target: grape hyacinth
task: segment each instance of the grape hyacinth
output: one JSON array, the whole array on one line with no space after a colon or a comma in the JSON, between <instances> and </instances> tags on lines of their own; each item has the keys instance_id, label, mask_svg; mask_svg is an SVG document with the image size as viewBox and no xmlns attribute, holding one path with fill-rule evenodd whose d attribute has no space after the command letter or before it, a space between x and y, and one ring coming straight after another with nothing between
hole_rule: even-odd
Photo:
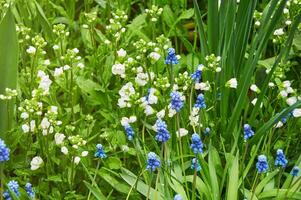
<instances>
[{"instance_id":1,"label":"grape hyacinth","mask_svg":"<svg viewBox=\"0 0 301 200\"><path fill-rule=\"evenodd\" d=\"M3 195L4 200L12 200L11 195L10 197L9 191L4 191L2 197Z\"/></svg>"},{"instance_id":2,"label":"grape hyacinth","mask_svg":"<svg viewBox=\"0 0 301 200\"><path fill-rule=\"evenodd\" d=\"M197 133L194 133L192 136L192 141L191 148L195 154L202 153L203 153L203 144L200 137Z\"/></svg>"},{"instance_id":3,"label":"grape hyacinth","mask_svg":"<svg viewBox=\"0 0 301 200\"><path fill-rule=\"evenodd\" d=\"M4 162L9 160L9 153L10 151L8 147L7 149L7 147L3 140L1 138L0 140L0 165L3 161Z\"/></svg>"},{"instance_id":4,"label":"grape hyacinth","mask_svg":"<svg viewBox=\"0 0 301 200\"><path fill-rule=\"evenodd\" d=\"M175 49L173 48L169 48L168 50L167 57L165 61L165 64L178 64L179 62L177 57L175 53Z\"/></svg>"},{"instance_id":5,"label":"grape hyacinth","mask_svg":"<svg viewBox=\"0 0 301 200\"><path fill-rule=\"evenodd\" d=\"M286 166L288 162L288 160L286 159L282 149L278 149L277 151L275 163L275 166L281 166L282 168L286 167Z\"/></svg>"},{"instance_id":6,"label":"grape hyacinth","mask_svg":"<svg viewBox=\"0 0 301 200\"><path fill-rule=\"evenodd\" d=\"M155 132L156 130L157 134L155 137L156 140L160 142L164 142L163 143L167 141L170 137L169 131L167 130L167 126L166 122L165 122L159 118L156 122L154 128L155 126Z\"/></svg>"},{"instance_id":7,"label":"grape hyacinth","mask_svg":"<svg viewBox=\"0 0 301 200\"><path fill-rule=\"evenodd\" d=\"M170 98L171 96L171 101L170 105L171 109L173 109L177 111L175 112L179 112L184 105L184 99L181 93L177 91L173 91L172 93L171 91Z\"/></svg>"},{"instance_id":8,"label":"grape hyacinth","mask_svg":"<svg viewBox=\"0 0 301 200\"><path fill-rule=\"evenodd\" d=\"M193 158L191 164L191 169L198 171L202 170L201 169L201 167L198 159L197 158Z\"/></svg>"},{"instance_id":9,"label":"grape hyacinth","mask_svg":"<svg viewBox=\"0 0 301 200\"><path fill-rule=\"evenodd\" d=\"M18 198L20 196L19 187L19 185L17 181L12 180L10 181L9 181L7 185L11 192L13 192Z\"/></svg>"},{"instance_id":10,"label":"grape hyacinth","mask_svg":"<svg viewBox=\"0 0 301 200\"><path fill-rule=\"evenodd\" d=\"M133 140L134 134L135 134L133 128L128 124L125 126L124 126L127 136L128 140L131 140L129 141Z\"/></svg>"},{"instance_id":11,"label":"grape hyacinth","mask_svg":"<svg viewBox=\"0 0 301 200\"><path fill-rule=\"evenodd\" d=\"M248 124L244 124L244 140L246 141L251 138L254 134L254 131L252 130L250 125Z\"/></svg>"},{"instance_id":12,"label":"grape hyacinth","mask_svg":"<svg viewBox=\"0 0 301 200\"><path fill-rule=\"evenodd\" d=\"M291 174L294 178L295 177L299 176L299 167L298 166L294 166L294 168L292 170Z\"/></svg>"},{"instance_id":13,"label":"grape hyacinth","mask_svg":"<svg viewBox=\"0 0 301 200\"><path fill-rule=\"evenodd\" d=\"M256 163L256 167L258 171L259 174L263 173L267 171L269 167L268 165L267 158L265 155L259 155L258 158L258 162Z\"/></svg>"},{"instance_id":14,"label":"grape hyacinth","mask_svg":"<svg viewBox=\"0 0 301 200\"><path fill-rule=\"evenodd\" d=\"M94 155L96 158L106 158L107 157L106 153L105 153L102 145L101 144L97 144L96 147L97 149Z\"/></svg>"},{"instance_id":15,"label":"grape hyacinth","mask_svg":"<svg viewBox=\"0 0 301 200\"><path fill-rule=\"evenodd\" d=\"M206 108L206 106L204 96L202 93L200 93L197 98L196 101L196 102L194 106L195 107L201 109L202 108Z\"/></svg>"},{"instance_id":16,"label":"grape hyacinth","mask_svg":"<svg viewBox=\"0 0 301 200\"><path fill-rule=\"evenodd\" d=\"M193 80L197 83L199 83L201 79L202 71L199 69L203 67L203 65L199 65L198 69L193 73L191 75L192 80Z\"/></svg>"},{"instance_id":17,"label":"grape hyacinth","mask_svg":"<svg viewBox=\"0 0 301 200\"><path fill-rule=\"evenodd\" d=\"M34 199L35 195L35 192L33 191L32 184L31 183L27 183L25 186L25 189L27 194L29 198Z\"/></svg>"},{"instance_id":18,"label":"grape hyacinth","mask_svg":"<svg viewBox=\"0 0 301 200\"><path fill-rule=\"evenodd\" d=\"M155 171L159 166L160 168L160 164L161 164L159 159L157 159L157 155L153 152L149 152L151 153L148 153L147 165L146 169L150 171Z\"/></svg>"},{"instance_id":19,"label":"grape hyacinth","mask_svg":"<svg viewBox=\"0 0 301 200\"><path fill-rule=\"evenodd\" d=\"M176 196L175 194L174 200L182 200L182 199L181 195L177 194Z\"/></svg>"}]
</instances>

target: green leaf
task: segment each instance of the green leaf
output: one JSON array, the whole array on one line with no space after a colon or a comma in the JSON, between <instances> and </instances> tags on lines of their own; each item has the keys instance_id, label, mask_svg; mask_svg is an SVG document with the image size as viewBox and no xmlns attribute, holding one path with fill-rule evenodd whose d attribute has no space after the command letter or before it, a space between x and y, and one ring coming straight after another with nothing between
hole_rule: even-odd
<instances>
[{"instance_id":1,"label":"green leaf","mask_svg":"<svg viewBox=\"0 0 301 200\"><path fill-rule=\"evenodd\" d=\"M216 168L215 163L218 160L216 160L214 155L219 154L215 152L216 150L210 144L209 151L209 169L210 179L211 187L214 198L214 199L218 200L219 198L219 186L218 181Z\"/></svg>"},{"instance_id":2,"label":"green leaf","mask_svg":"<svg viewBox=\"0 0 301 200\"><path fill-rule=\"evenodd\" d=\"M229 177L228 182L227 199L230 200L236 200L238 198L239 178L239 163L238 165L239 154L237 153L229 169L229 173L228 175Z\"/></svg>"},{"instance_id":3,"label":"green leaf","mask_svg":"<svg viewBox=\"0 0 301 200\"><path fill-rule=\"evenodd\" d=\"M122 165L122 164L119 158L117 157L109 157L106 161L106 165L107 163L110 169L120 169Z\"/></svg>"},{"instance_id":4,"label":"green leaf","mask_svg":"<svg viewBox=\"0 0 301 200\"><path fill-rule=\"evenodd\" d=\"M186 19L190 19L194 14L194 9L191 8L191 9L183 11L182 13L177 20L180 21L178 20Z\"/></svg>"},{"instance_id":5,"label":"green leaf","mask_svg":"<svg viewBox=\"0 0 301 200\"><path fill-rule=\"evenodd\" d=\"M105 200L106 198L101 192L101 191L94 187L89 183L85 181L84 182L84 183L88 189L89 189L96 199L101 200Z\"/></svg>"},{"instance_id":6,"label":"green leaf","mask_svg":"<svg viewBox=\"0 0 301 200\"><path fill-rule=\"evenodd\" d=\"M0 23L0 69L1 73L0 84L0 94L4 93L6 88L16 89L18 72L17 73L18 57L18 46L17 37L14 18L10 9L8 11ZM13 111L14 106L12 101L10 102L10 106L7 111L7 106L5 101L0 100L0 132L4 132L8 131L13 121ZM10 113L10 116L7 114Z\"/></svg>"}]
</instances>

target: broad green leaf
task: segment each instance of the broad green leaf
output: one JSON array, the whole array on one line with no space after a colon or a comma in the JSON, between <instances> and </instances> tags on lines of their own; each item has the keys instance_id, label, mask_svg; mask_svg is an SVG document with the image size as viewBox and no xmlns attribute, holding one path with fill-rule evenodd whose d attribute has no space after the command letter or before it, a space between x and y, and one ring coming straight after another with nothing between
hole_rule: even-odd
<instances>
[{"instance_id":1,"label":"broad green leaf","mask_svg":"<svg viewBox=\"0 0 301 200\"><path fill-rule=\"evenodd\" d=\"M1 73L0 84L0 94L4 94L6 88L16 89L18 72L17 73L18 57L18 46L16 30L14 18L10 9L8 11L0 23L0 69ZM13 121L14 108L13 101L10 101L10 105L8 109L5 101L0 100L0 133L8 131ZM10 114L8 117L8 112Z\"/></svg>"},{"instance_id":2,"label":"broad green leaf","mask_svg":"<svg viewBox=\"0 0 301 200\"><path fill-rule=\"evenodd\" d=\"M227 199L230 200L236 200L238 197L239 179L239 163L238 165L239 154L237 153L229 169L229 175L228 173L229 180L228 178Z\"/></svg>"}]
</instances>

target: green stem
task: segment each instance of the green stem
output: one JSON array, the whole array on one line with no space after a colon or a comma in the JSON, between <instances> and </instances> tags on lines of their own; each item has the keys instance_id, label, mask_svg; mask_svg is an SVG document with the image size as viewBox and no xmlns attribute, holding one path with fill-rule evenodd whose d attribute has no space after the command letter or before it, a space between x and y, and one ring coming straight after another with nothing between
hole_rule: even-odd
<instances>
[{"instance_id":1,"label":"green stem","mask_svg":"<svg viewBox=\"0 0 301 200\"><path fill-rule=\"evenodd\" d=\"M129 200L130 195L134 187L134 185L136 185L140 177L146 170L145 170L141 172L137 178L135 182L131 187L128 193L126 200Z\"/></svg>"},{"instance_id":2,"label":"green stem","mask_svg":"<svg viewBox=\"0 0 301 200\"><path fill-rule=\"evenodd\" d=\"M196 187L196 183L197 171L196 166L195 168L193 178L192 193L192 200L196 200L196 192L195 191Z\"/></svg>"},{"instance_id":3,"label":"green stem","mask_svg":"<svg viewBox=\"0 0 301 200\"><path fill-rule=\"evenodd\" d=\"M2 195L4 191L3 184L4 186L3 181L4 181L3 177L4 179L3 168L3 164L0 163L0 188L1 186L0 195L0 199L3 200L3 195Z\"/></svg>"},{"instance_id":4,"label":"green stem","mask_svg":"<svg viewBox=\"0 0 301 200\"><path fill-rule=\"evenodd\" d=\"M251 199L249 200L252 200L254 196L256 187L257 187L258 173L257 171L256 173L255 180L254 180L251 191L252 191Z\"/></svg>"},{"instance_id":5,"label":"green stem","mask_svg":"<svg viewBox=\"0 0 301 200\"><path fill-rule=\"evenodd\" d=\"M94 175L92 183L92 188L94 185L95 181L98 170L100 166L100 160L98 160L96 169ZM89 190L88 196L87 200L90 200L91 192L91 190Z\"/></svg>"},{"instance_id":6,"label":"green stem","mask_svg":"<svg viewBox=\"0 0 301 200\"><path fill-rule=\"evenodd\" d=\"M148 188L147 196L146 200L148 200L150 195L151 185L153 176L153 172L151 172L151 174Z\"/></svg>"}]
</instances>

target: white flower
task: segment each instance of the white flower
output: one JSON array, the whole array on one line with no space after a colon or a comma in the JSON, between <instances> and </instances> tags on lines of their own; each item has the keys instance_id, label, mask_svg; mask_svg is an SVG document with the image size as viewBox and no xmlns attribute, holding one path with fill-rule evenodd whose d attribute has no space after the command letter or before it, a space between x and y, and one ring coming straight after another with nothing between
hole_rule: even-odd
<instances>
[{"instance_id":1,"label":"white flower","mask_svg":"<svg viewBox=\"0 0 301 200\"><path fill-rule=\"evenodd\" d=\"M221 71L221 67L217 67L215 71L217 72L217 73Z\"/></svg>"},{"instance_id":2,"label":"white flower","mask_svg":"<svg viewBox=\"0 0 301 200\"><path fill-rule=\"evenodd\" d=\"M55 50L58 50L60 47L58 45L54 45L52 48Z\"/></svg>"},{"instance_id":3,"label":"white flower","mask_svg":"<svg viewBox=\"0 0 301 200\"><path fill-rule=\"evenodd\" d=\"M55 136L54 135L56 145L58 145L62 144L64 139L65 139L66 136L65 135L60 133L56 133Z\"/></svg>"},{"instance_id":4,"label":"white flower","mask_svg":"<svg viewBox=\"0 0 301 200\"><path fill-rule=\"evenodd\" d=\"M301 117L301 108L297 108L299 109L294 109L293 112L293 116L296 117Z\"/></svg>"},{"instance_id":5,"label":"white flower","mask_svg":"<svg viewBox=\"0 0 301 200\"><path fill-rule=\"evenodd\" d=\"M195 89L198 90L206 91L210 90L210 85L208 81L206 82L196 83L195 85Z\"/></svg>"},{"instance_id":6,"label":"white flower","mask_svg":"<svg viewBox=\"0 0 301 200\"><path fill-rule=\"evenodd\" d=\"M197 126L199 123L199 113L198 115L199 111L199 108L193 107L192 111L191 112L189 117L190 123L190 125L195 126Z\"/></svg>"},{"instance_id":7,"label":"white flower","mask_svg":"<svg viewBox=\"0 0 301 200\"><path fill-rule=\"evenodd\" d=\"M44 117L41 122L41 128L44 129L48 129L50 127L50 123L48 119L49 118Z\"/></svg>"},{"instance_id":8,"label":"white flower","mask_svg":"<svg viewBox=\"0 0 301 200\"><path fill-rule=\"evenodd\" d=\"M123 78L125 77L125 66L123 64L117 63L118 64L114 64L112 67L112 73L115 75L120 75L122 79Z\"/></svg>"},{"instance_id":9,"label":"white flower","mask_svg":"<svg viewBox=\"0 0 301 200\"><path fill-rule=\"evenodd\" d=\"M283 96L283 98L288 96L288 94L285 90L281 90L283 91L279 91L281 92L279 93L282 98Z\"/></svg>"},{"instance_id":10,"label":"white flower","mask_svg":"<svg viewBox=\"0 0 301 200\"><path fill-rule=\"evenodd\" d=\"M27 119L29 116L30 115L26 112L21 113L21 116L19 116L23 119Z\"/></svg>"},{"instance_id":11,"label":"white flower","mask_svg":"<svg viewBox=\"0 0 301 200\"><path fill-rule=\"evenodd\" d=\"M257 98L255 98L250 102L255 106L257 102ZM260 108L262 108L263 104L261 101Z\"/></svg>"},{"instance_id":12,"label":"white flower","mask_svg":"<svg viewBox=\"0 0 301 200\"><path fill-rule=\"evenodd\" d=\"M32 46L28 46L30 47L25 51L29 54L35 54L36 52L36 48Z\"/></svg>"},{"instance_id":13,"label":"white flower","mask_svg":"<svg viewBox=\"0 0 301 200\"><path fill-rule=\"evenodd\" d=\"M79 156L75 156L77 157L74 157L74 162L77 166L78 165L81 159Z\"/></svg>"},{"instance_id":14,"label":"white flower","mask_svg":"<svg viewBox=\"0 0 301 200\"><path fill-rule=\"evenodd\" d=\"M157 112L156 116L158 117L156 118L164 118L165 114L165 109L160 110L162 111Z\"/></svg>"},{"instance_id":15,"label":"white flower","mask_svg":"<svg viewBox=\"0 0 301 200\"><path fill-rule=\"evenodd\" d=\"M286 99L287 104L290 106L297 102L297 97L290 97Z\"/></svg>"},{"instance_id":16,"label":"white flower","mask_svg":"<svg viewBox=\"0 0 301 200\"><path fill-rule=\"evenodd\" d=\"M68 154L68 150L67 147L63 146L62 148L61 146L61 152L66 155Z\"/></svg>"},{"instance_id":17,"label":"white flower","mask_svg":"<svg viewBox=\"0 0 301 200\"><path fill-rule=\"evenodd\" d=\"M269 82L268 85L268 86L272 88L276 85L272 82Z\"/></svg>"},{"instance_id":18,"label":"white flower","mask_svg":"<svg viewBox=\"0 0 301 200\"><path fill-rule=\"evenodd\" d=\"M232 78L226 83L226 87L235 88L236 89L238 84L237 81L237 79L236 78Z\"/></svg>"},{"instance_id":19,"label":"white flower","mask_svg":"<svg viewBox=\"0 0 301 200\"><path fill-rule=\"evenodd\" d=\"M49 92L50 84L51 86L52 82L49 78L49 75L46 75L43 71L39 70L38 73L38 77L40 77L41 81L40 79L39 88L41 88L44 92L44 94L48 94Z\"/></svg>"},{"instance_id":20,"label":"white flower","mask_svg":"<svg viewBox=\"0 0 301 200\"><path fill-rule=\"evenodd\" d=\"M69 70L70 68L70 66L68 65L64 65L63 68L63 70Z\"/></svg>"},{"instance_id":21,"label":"white flower","mask_svg":"<svg viewBox=\"0 0 301 200\"><path fill-rule=\"evenodd\" d=\"M82 63L78 63L77 66L78 67L81 69L82 69L86 66Z\"/></svg>"},{"instance_id":22,"label":"white flower","mask_svg":"<svg viewBox=\"0 0 301 200\"><path fill-rule=\"evenodd\" d=\"M280 29L276 29L274 32L275 37L276 36L280 36L284 34L283 28L278 28Z\"/></svg>"},{"instance_id":23,"label":"white flower","mask_svg":"<svg viewBox=\"0 0 301 200\"><path fill-rule=\"evenodd\" d=\"M291 87L287 87L286 90L287 93L289 94L294 92L294 89Z\"/></svg>"},{"instance_id":24,"label":"white flower","mask_svg":"<svg viewBox=\"0 0 301 200\"><path fill-rule=\"evenodd\" d=\"M83 151L81 154L82 157L86 157L87 156L89 152L87 151Z\"/></svg>"},{"instance_id":25,"label":"white flower","mask_svg":"<svg viewBox=\"0 0 301 200\"><path fill-rule=\"evenodd\" d=\"M76 48L75 47L72 51L76 54L79 53L79 50Z\"/></svg>"},{"instance_id":26,"label":"white flower","mask_svg":"<svg viewBox=\"0 0 301 200\"><path fill-rule=\"evenodd\" d=\"M126 145L122 145L122 151L127 152L129 149L130 148Z\"/></svg>"},{"instance_id":27,"label":"white flower","mask_svg":"<svg viewBox=\"0 0 301 200\"><path fill-rule=\"evenodd\" d=\"M32 159L30 165L31 163L31 170L36 170L41 167L41 166L43 163L43 161L41 157L37 156Z\"/></svg>"},{"instance_id":28,"label":"white flower","mask_svg":"<svg viewBox=\"0 0 301 200\"><path fill-rule=\"evenodd\" d=\"M136 77L135 76L135 81L139 86L143 86L147 84L148 80L148 74L146 73L138 73Z\"/></svg>"},{"instance_id":29,"label":"white flower","mask_svg":"<svg viewBox=\"0 0 301 200\"><path fill-rule=\"evenodd\" d=\"M57 77L63 74L63 67L58 67L60 68L55 68L54 75L56 77Z\"/></svg>"},{"instance_id":30,"label":"white flower","mask_svg":"<svg viewBox=\"0 0 301 200\"><path fill-rule=\"evenodd\" d=\"M30 129L28 125L27 124L23 124L21 128L23 129L21 130L25 133L28 133Z\"/></svg>"},{"instance_id":31,"label":"white flower","mask_svg":"<svg viewBox=\"0 0 301 200\"><path fill-rule=\"evenodd\" d=\"M172 117L177 113L175 109L172 109L169 105L168 109L169 107L169 111L168 116L171 117Z\"/></svg>"},{"instance_id":32,"label":"white flower","mask_svg":"<svg viewBox=\"0 0 301 200\"><path fill-rule=\"evenodd\" d=\"M187 130L184 128L180 128L176 133L177 137L182 137L188 134L188 130Z\"/></svg>"},{"instance_id":33,"label":"white flower","mask_svg":"<svg viewBox=\"0 0 301 200\"><path fill-rule=\"evenodd\" d=\"M291 86L291 82L288 80L284 81L283 81L282 85L284 85L282 86L286 88Z\"/></svg>"},{"instance_id":34,"label":"white flower","mask_svg":"<svg viewBox=\"0 0 301 200\"><path fill-rule=\"evenodd\" d=\"M291 26L292 22L291 20L287 20L286 19L285 24L289 26L290 24Z\"/></svg>"},{"instance_id":35,"label":"white flower","mask_svg":"<svg viewBox=\"0 0 301 200\"><path fill-rule=\"evenodd\" d=\"M50 60L48 59L44 61L44 65L48 65L46 66L50 65Z\"/></svg>"},{"instance_id":36,"label":"white flower","mask_svg":"<svg viewBox=\"0 0 301 200\"><path fill-rule=\"evenodd\" d=\"M121 48L121 49L117 51L118 58L119 57L124 57L128 54L127 53L124 49Z\"/></svg>"},{"instance_id":37,"label":"white flower","mask_svg":"<svg viewBox=\"0 0 301 200\"><path fill-rule=\"evenodd\" d=\"M260 89L254 84L253 83L250 87L251 90L257 93L260 93Z\"/></svg>"},{"instance_id":38,"label":"white flower","mask_svg":"<svg viewBox=\"0 0 301 200\"><path fill-rule=\"evenodd\" d=\"M30 128L31 132L34 132L35 128L36 125L35 120L31 120L30 123Z\"/></svg>"},{"instance_id":39,"label":"white flower","mask_svg":"<svg viewBox=\"0 0 301 200\"><path fill-rule=\"evenodd\" d=\"M137 118L136 116L130 116L129 121L129 123L133 123L136 122Z\"/></svg>"},{"instance_id":40,"label":"white flower","mask_svg":"<svg viewBox=\"0 0 301 200\"><path fill-rule=\"evenodd\" d=\"M256 21L255 24L255 26L259 27L261 25L260 21Z\"/></svg>"},{"instance_id":41,"label":"white flower","mask_svg":"<svg viewBox=\"0 0 301 200\"><path fill-rule=\"evenodd\" d=\"M125 117L122 117L121 121L121 125L124 126L128 125L129 123L129 118Z\"/></svg>"},{"instance_id":42,"label":"white flower","mask_svg":"<svg viewBox=\"0 0 301 200\"><path fill-rule=\"evenodd\" d=\"M283 123L280 121L273 127L278 128L279 128L283 126Z\"/></svg>"},{"instance_id":43,"label":"white flower","mask_svg":"<svg viewBox=\"0 0 301 200\"><path fill-rule=\"evenodd\" d=\"M146 115L147 116L151 115L155 112L151 106L150 105L146 105L145 108L144 112Z\"/></svg>"},{"instance_id":44,"label":"white flower","mask_svg":"<svg viewBox=\"0 0 301 200\"><path fill-rule=\"evenodd\" d=\"M149 57L155 61L159 60L161 56L159 53L155 52L151 52L149 55Z\"/></svg>"}]
</instances>

